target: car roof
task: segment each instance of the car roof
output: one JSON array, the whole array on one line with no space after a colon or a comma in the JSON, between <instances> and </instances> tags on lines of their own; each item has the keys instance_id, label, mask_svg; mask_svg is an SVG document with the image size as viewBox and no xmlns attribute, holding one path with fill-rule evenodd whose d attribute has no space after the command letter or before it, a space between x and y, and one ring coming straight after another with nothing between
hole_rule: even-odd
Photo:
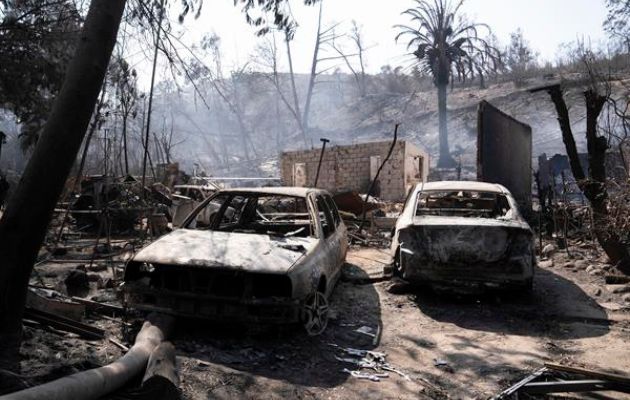
<instances>
[{"instance_id":1,"label":"car roof","mask_svg":"<svg viewBox=\"0 0 630 400\"><path fill-rule=\"evenodd\" d=\"M417 186L417 190L422 191L453 191L457 190L470 191L477 191L508 194L510 192L503 186L499 184L474 181L436 181L434 182L419 183Z\"/></svg>"},{"instance_id":2,"label":"car roof","mask_svg":"<svg viewBox=\"0 0 630 400\"><path fill-rule=\"evenodd\" d=\"M217 193L251 193L253 194L258 193L272 195L280 195L296 197L306 197L309 193L324 194L329 194L328 192L322 189L303 187L258 187L256 188L242 188L220 189Z\"/></svg>"}]
</instances>

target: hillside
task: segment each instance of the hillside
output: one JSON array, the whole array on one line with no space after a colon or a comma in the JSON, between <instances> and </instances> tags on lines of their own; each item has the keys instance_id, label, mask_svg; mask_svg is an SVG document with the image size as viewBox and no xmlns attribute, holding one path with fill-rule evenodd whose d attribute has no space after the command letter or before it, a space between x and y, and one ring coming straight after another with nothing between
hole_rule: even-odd
<instances>
[{"instance_id":1,"label":"hillside","mask_svg":"<svg viewBox=\"0 0 630 400\"><path fill-rule=\"evenodd\" d=\"M387 139L391 137L394 122L402 123L400 137L428 149L435 163L438 152L438 124L436 91L429 85L412 88L406 93L390 92L373 84L373 90L362 99L353 92L351 76L339 75L324 76L316 87L310 117L309 146L319 147L319 137L329 138L332 145ZM530 94L528 89L564 78L568 81L566 97L569 106L575 136L580 150L585 150L584 125L584 110L579 76L570 75L530 79L524 87L518 88L511 82L490 83L484 90L476 86L456 86L449 91L448 104L449 138L452 152L461 153L463 165L470 170L475 168L477 108L481 100L488 101L508 114L533 127L533 158L544 152L549 155L565 152L553 105L545 93ZM156 117L167 125L172 114L176 139L182 143L174 152L184 165L199 163L211 175L251 174L251 170L243 165L243 139L237 122L233 115L215 99L211 91L206 92L205 101L215 106L210 111L201 102L199 97L186 91L175 95L181 99L175 111L158 107ZM280 151L304 148L305 144L296 127L295 121L271 88L255 90L257 81L247 81L248 97L240 99L244 120L254 145L250 157L263 166L261 174L276 174L274 164ZM297 76L301 96L306 90L307 76ZM621 85L615 85L616 91L622 91Z\"/></svg>"}]
</instances>

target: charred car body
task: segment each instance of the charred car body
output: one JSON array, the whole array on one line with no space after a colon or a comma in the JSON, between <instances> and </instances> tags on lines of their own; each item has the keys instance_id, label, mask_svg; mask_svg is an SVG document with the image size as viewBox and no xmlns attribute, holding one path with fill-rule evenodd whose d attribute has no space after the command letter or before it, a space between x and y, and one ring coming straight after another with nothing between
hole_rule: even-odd
<instances>
[{"instance_id":1,"label":"charred car body","mask_svg":"<svg viewBox=\"0 0 630 400\"><path fill-rule=\"evenodd\" d=\"M302 322L309 334L319 334L325 329L328 318L328 298L338 280L347 249L346 229L329 194L322 190L302 188L223 189L208 198L185 219L183 227L159 239L140 251L126 266L124 290L126 302L137 309L170 313L181 316L214 320L251 321L266 323ZM213 210L208 220L205 210L208 206Z\"/></svg>"},{"instance_id":2,"label":"charred car body","mask_svg":"<svg viewBox=\"0 0 630 400\"><path fill-rule=\"evenodd\" d=\"M409 194L402 213L396 224L391 247L394 260L394 273L407 281L441 287L472 289L516 287L527 291L532 287L535 261L532 230L520 214L515 201L509 191L501 185L488 183L448 181L418 184Z\"/></svg>"}]
</instances>

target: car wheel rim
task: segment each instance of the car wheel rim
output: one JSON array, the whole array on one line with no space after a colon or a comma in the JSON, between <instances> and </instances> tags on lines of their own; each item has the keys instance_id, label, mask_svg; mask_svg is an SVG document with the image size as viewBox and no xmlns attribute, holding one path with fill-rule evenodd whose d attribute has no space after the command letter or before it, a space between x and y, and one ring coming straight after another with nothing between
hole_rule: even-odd
<instances>
[{"instance_id":1,"label":"car wheel rim","mask_svg":"<svg viewBox=\"0 0 630 400\"><path fill-rule=\"evenodd\" d=\"M326 329L328 321L328 315L329 309L327 300L323 293L319 292L315 292L314 294L309 295L304 304L303 309L303 325L309 335L314 336L321 334Z\"/></svg>"}]
</instances>

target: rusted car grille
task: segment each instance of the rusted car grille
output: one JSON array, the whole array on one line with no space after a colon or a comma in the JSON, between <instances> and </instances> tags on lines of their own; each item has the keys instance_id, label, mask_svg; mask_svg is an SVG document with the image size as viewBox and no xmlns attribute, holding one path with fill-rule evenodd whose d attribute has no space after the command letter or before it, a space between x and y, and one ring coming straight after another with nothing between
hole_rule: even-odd
<instances>
[{"instance_id":1,"label":"rusted car grille","mask_svg":"<svg viewBox=\"0 0 630 400\"><path fill-rule=\"evenodd\" d=\"M291 297L291 281L286 275L261 274L215 269L208 269L168 265L154 264L155 269L150 275L150 286L156 289L164 289L176 292L184 292L205 295L210 295L222 298L244 299L248 298Z\"/></svg>"}]
</instances>

